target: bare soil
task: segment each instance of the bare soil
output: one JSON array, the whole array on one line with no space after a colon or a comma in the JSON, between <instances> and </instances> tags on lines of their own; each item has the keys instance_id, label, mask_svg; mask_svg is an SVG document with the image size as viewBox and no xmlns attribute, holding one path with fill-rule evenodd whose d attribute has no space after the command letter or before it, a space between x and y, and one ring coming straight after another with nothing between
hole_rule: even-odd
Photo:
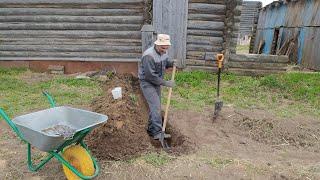
<instances>
[{"instance_id":1,"label":"bare soil","mask_svg":"<svg viewBox=\"0 0 320 180\"><path fill-rule=\"evenodd\" d=\"M154 140L147 134L146 129L148 118L148 107L140 89L138 78L135 78L131 75L113 75L110 79L103 84L103 96L99 97L93 101L92 106L93 111L108 115L109 118L107 122L90 133L86 139L87 144L97 158L101 160L123 160L135 157L148 152L162 150L159 141ZM169 125L168 130L172 135L173 137L169 142L172 148L172 153L176 154L187 153L191 148L192 143L188 142L188 138L182 135L179 131L174 129L175 128ZM116 87L121 87L123 96L121 99L113 99L111 91Z\"/></svg>"}]
</instances>

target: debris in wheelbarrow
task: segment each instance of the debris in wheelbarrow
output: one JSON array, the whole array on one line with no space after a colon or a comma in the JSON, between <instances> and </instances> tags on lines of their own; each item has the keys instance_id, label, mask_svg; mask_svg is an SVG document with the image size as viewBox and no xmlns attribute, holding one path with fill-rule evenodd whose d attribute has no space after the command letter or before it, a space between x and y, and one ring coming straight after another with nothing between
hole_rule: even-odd
<instances>
[{"instance_id":1,"label":"debris in wheelbarrow","mask_svg":"<svg viewBox=\"0 0 320 180\"><path fill-rule=\"evenodd\" d=\"M0 114L3 118L20 138L23 142L27 143L28 151L27 158L28 166L31 171L37 171L42 167L50 160L54 157L63 165L63 169L68 180L69 179L79 178L84 179L90 179L96 177L99 172L99 168L95 159L91 156L87 147L83 140L86 135L95 127L107 121L108 117L105 115L79 109L64 106L56 107L52 97L48 93L44 92L44 95L47 96L52 108L20 116L11 120L4 111L0 107ZM34 165L32 161L31 146L38 148L39 150L47 152L48 154L38 165ZM73 134L72 138L65 139L65 137Z\"/></svg>"},{"instance_id":2,"label":"debris in wheelbarrow","mask_svg":"<svg viewBox=\"0 0 320 180\"><path fill-rule=\"evenodd\" d=\"M67 125L64 125L58 124L51 127L47 128L46 128L42 130L41 131L49 135L56 135L64 137L64 139L72 139L75 133L76 133L76 129L73 128Z\"/></svg>"}]
</instances>

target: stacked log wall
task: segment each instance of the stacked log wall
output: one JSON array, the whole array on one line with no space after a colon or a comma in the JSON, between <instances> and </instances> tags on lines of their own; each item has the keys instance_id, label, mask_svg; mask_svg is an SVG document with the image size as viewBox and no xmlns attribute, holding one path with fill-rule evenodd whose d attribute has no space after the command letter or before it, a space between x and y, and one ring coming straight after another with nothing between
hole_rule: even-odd
<instances>
[{"instance_id":1,"label":"stacked log wall","mask_svg":"<svg viewBox=\"0 0 320 180\"><path fill-rule=\"evenodd\" d=\"M53 60L110 61L132 61L139 58L142 52L141 43L141 33L140 31L144 21L144 10L145 0L58 0L53 1L49 0L0 0L0 60Z\"/></svg>"},{"instance_id":2,"label":"stacked log wall","mask_svg":"<svg viewBox=\"0 0 320 180\"><path fill-rule=\"evenodd\" d=\"M217 53L221 53L224 49L223 42L224 44L224 34L226 14L226 5L224 0L189 0L188 9L187 34L187 45L186 64L190 66L213 66L214 64L213 60Z\"/></svg>"}]
</instances>

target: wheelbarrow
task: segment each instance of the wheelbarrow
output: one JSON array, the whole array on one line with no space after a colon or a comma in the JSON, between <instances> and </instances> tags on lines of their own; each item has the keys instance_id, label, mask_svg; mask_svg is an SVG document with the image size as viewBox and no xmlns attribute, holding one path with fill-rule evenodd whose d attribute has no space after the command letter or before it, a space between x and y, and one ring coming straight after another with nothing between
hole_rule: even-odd
<instances>
[{"instance_id":1,"label":"wheelbarrow","mask_svg":"<svg viewBox=\"0 0 320 180\"><path fill-rule=\"evenodd\" d=\"M0 107L0 114L22 141L24 141L27 145L27 161L29 169L33 172L37 171L41 168L54 157L63 165L63 169L67 179L91 179L95 177L99 174L99 167L96 160L91 156L87 146L82 139L94 128L107 121L108 116L88 111L65 106L56 107L55 102L48 92L42 92L48 98L51 108L16 117L12 121L5 112ZM32 162L32 150L31 146L35 147L40 150L49 153L46 157L42 159L40 163L36 165Z\"/></svg>"}]
</instances>

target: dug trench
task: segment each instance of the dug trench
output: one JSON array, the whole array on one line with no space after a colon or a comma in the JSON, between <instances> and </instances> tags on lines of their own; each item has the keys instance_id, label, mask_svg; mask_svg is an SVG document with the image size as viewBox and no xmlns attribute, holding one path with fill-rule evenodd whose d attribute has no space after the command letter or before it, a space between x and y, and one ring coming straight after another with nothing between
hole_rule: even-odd
<instances>
[{"instance_id":1,"label":"dug trench","mask_svg":"<svg viewBox=\"0 0 320 180\"><path fill-rule=\"evenodd\" d=\"M108 121L104 124L96 128L87 136L85 140L93 154L96 157L100 160L124 160L136 157L149 152L161 151L162 149L159 140L154 140L147 134L146 129L149 117L147 104L141 92L138 79L130 75L109 74L107 78L102 84L103 94L92 101L92 110L98 113L106 114L108 117ZM172 138L168 142L171 147L171 153L176 155L185 154L192 151L195 147L195 146L188 137L184 136L179 130L172 126L171 126L169 122L166 132L171 134ZM111 91L116 87L122 87L122 99L113 99Z\"/></svg>"}]
</instances>

